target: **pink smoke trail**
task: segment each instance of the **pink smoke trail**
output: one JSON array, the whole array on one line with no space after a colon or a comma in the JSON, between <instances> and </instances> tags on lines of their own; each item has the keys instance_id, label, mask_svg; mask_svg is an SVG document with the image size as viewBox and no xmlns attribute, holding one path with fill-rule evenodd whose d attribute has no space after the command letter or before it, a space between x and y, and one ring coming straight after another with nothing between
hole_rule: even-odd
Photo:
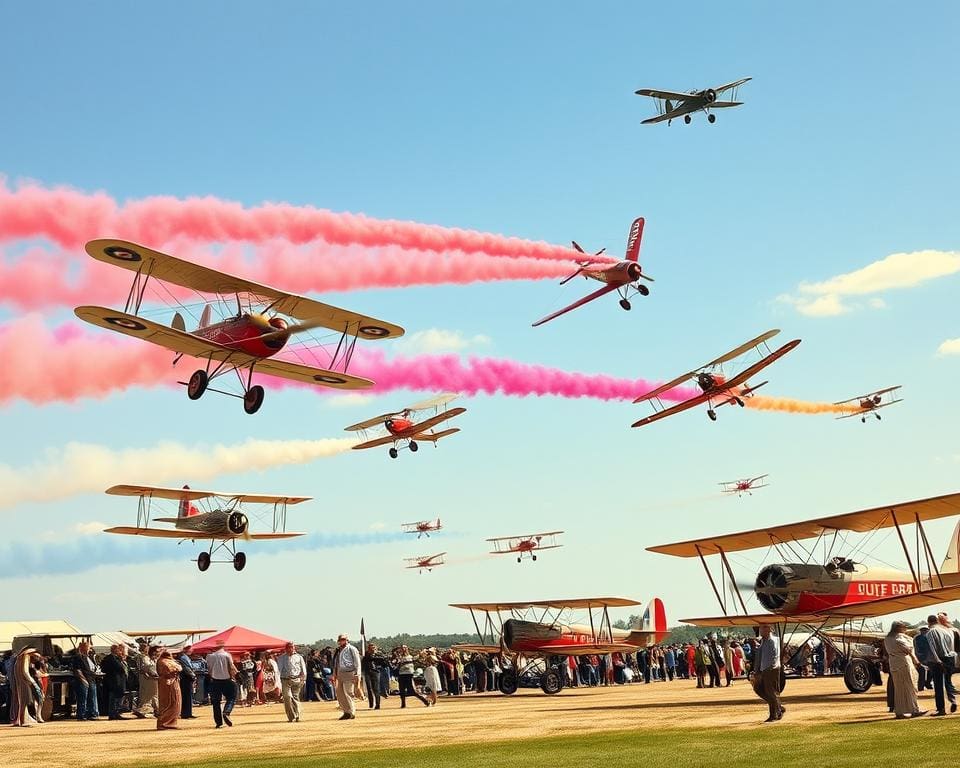
<instances>
[{"instance_id":1,"label":"pink smoke trail","mask_svg":"<svg viewBox=\"0 0 960 768\"><path fill-rule=\"evenodd\" d=\"M120 204L104 192L86 193L64 187L49 188L33 184L22 184L13 190L0 179L0 241L43 237L67 248L79 248L86 240L105 236L123 238L146 244L165 243L178 236L200 241L260 243L279 238L298 245L318 240L331 244L373 247L393 246L422 251L484 254L493 257L526 258L569 261L580 255L567 247L482 232L405 221L376 219L362 214L339 213L307 206L273 203L247 208L236 202L209 197L197 198L149 197Z\"/></svg>"}]
</instances>

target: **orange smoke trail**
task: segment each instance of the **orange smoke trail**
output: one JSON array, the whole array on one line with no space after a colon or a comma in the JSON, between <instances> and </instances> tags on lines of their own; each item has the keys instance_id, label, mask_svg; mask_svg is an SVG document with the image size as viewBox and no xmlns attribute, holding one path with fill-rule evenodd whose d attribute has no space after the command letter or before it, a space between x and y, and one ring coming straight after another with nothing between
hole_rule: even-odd
<instances>
[{"instance_id":1,"label":"orange smoke trail","mask_svg":"<svg viewBox=\"0 0 960 768\"><path fill-rule=\"evenodd\" d=\"M745 398L746 407L762 410L802 414L835 414L854 413L859 412L859 408L850 404L839 405L831 403L806 401L789 398L758 396Z\"/></svg>"}]
</instances>

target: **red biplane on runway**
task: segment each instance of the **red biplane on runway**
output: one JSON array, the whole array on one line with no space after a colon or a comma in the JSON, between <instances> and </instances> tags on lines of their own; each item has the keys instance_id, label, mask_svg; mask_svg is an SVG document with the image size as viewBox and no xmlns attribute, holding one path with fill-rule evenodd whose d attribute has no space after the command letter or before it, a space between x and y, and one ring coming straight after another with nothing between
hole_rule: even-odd
<instances>
[{"instance_id":1,"label":"red biplane on runway","mask_svg":"<svg viewBox=\"0 0 960 768\"><path fill-rule=\"evenodd\" d=\"M404 566L409 569L416 569L420 572L425 569L429 572L434 568L445 564L444 557L446 552L436 554L427 556L427 555L403 559L408 565Z\"/></svg>"},{"instance_id":2,"label":"red biplane on runway","mask_svg":"<svg viewBox=\"0 0 960 768\"><path fill-rule=\"evenodd\" d=\"M860 415L862 423L866 423L867 415L872 413L878 421L882 417L875 411L902 401L895 393L902 388L900 384L846 400L834 404L841 406L850 404L850 412L836 417L842 419ZM885 398L886 394L890 396Z\"/></svg>"},{"instance_id":3,"label":"red biplane on runway","mask_svg":"<svg viewBox=\"0 0 960 768\"><path fill-rule=\"evenodd\" d=\"M730 494L736 493L739 498L744 493L751 495L753 490L768 486L768 484L762 481L770 475L765 474L757 477L732 481L723 481L719 484L722 486L721 493Z\"/></svg>"},{"instance_id":4,"label":"red biplane on runway","mask_svg":"<svg viewBox=\"0 0 960 768\"><path fill-rule=\"evenodd\" d=\"M578 261L579 268L571 275L560 282L562 286L579 275L604 283L603 287L575 302L533 323L534 328L615 290L619 292L620 297L620 306L625 310L631 309L630 296L637 294L644 296L649 295L649 288L639 281L644 280L652 282L654 279L643 273L638 260L645 218L640 217L633 222L628 236L625 259L619 262L611 262L605 258L601 261L594 258L600 256L605 249L596 252L593 257ZM585 253L578 243L573 240L572 247L581 253Z\"/></svg>"},{"instance_id":5,"label":"red biplane on runway","mask_svg":"<svg viewBox=\"0 0 960 768\"><path fill-rule=\"evenodd\" d=\"M388 452L391 458L397 458L401 449L406 448L415 453L419 447L417 441L429 441L436 445L440 439L459 432L459 428L450 428L437 432L433 431L434 427L465 412L466 408L458 407L446 410L446 405L458 397L458 394L446 393L407 407L397 412L383 414L362 422L346 427L345 431L360 432L365 439L367 431L376 428L380 428L387 433L354 446L353 450L361 450L393 443ZM433 415L421 421L415 421L417 414L431 411Z\"/></svg>"},{"instance_id":6,"label":"red biplane on runway","mask_svg":"<svg viewBox=\"0 0 960 768\"><path fill-rule=\"evenodd\" d=\"M682 620L698 626L731 626L754 627L761 624L780 625L784 637L787 624L821 636L825 643L832 639L821 631L905 610L925 608L944 602L960 599L960 569L958 565L959 522L948 543L946 555L939 569L923 525L928 521L960 515L960 493L956 493L790 524L648 548L651 552L700 559L724 615ZM764 548L776 559L762 566L755 579L753 592L758 602L768 613L750 613L728 558L729 553ZM853 560L854 556L863 557L878 531L895 529L909 568L907 572ZM876 679L873 672L874 658L850 658L844 679L851 692L865 692ZM720 561L717 577L712 573L704 558L718 554ZM907 544L912 538L902 530L908 526L915 526L915 553ZM851 532L865 535L856 547L848 540ZM847 636L859 637L859 630L844 628Z\"/></svg>"},{"instance_id":7,"label":"red biplane on runway","mask_svg":"<svg viewBox=\"0 0 960 768\"><path fill-rule=\"evenodd\" d=\"M570 656L631 652L661 641L668 633L665 610L661 600L655 598L648 604L639 628L624 630L613 627L608 612L609 608L631 607L641 605L637 601L619 597L510 602L450 604L454 607L469 611L481 643L456 645L456 649L477 653L502 654L505 662L499 683L500 692L508 695L517 692L520 676L535 670L540 670L540 687L546 694L558 693L565 685L565 670L560 666ZM586 611L587 623L571 623L572 611ZM554 663L556 657L563 657L562 662ZM478 613L483 615L482 624L478 619Z\"/></svg>"},{"instance_id":8,"label":"red biplane on runway","mask_svg":"<svg viewBox=\"0 0 960 768\"><path fill-rule=\"evenodd\" d=\"M556 543L556 537L564 531L553 531L534 534L515 536L489 538L485 541L494 543L494 549L489 554L518 554L517 563L521 562L524 556L529 556L533 562L537 560L536 552L545 549L558 548L564 545Z\"/></svg>"},{"instance_id":9,"label":"red biplane on runway","mask_svg":"<svg viewBox=\"0 0 960 768\"><path fill-rule=\"evenodd\" d=\"M210 542L208 551L199 553L196 561L199 571L206 571L212 562L230 562L238 572L246 565L246 555L236 550L236 540L268 540L289 538L305 535L286 531L286 506L309 501L310 497L276 495L228 493L190 489L188 485L180 489L138 485L118 485L107 489L106 494L120 496L135 496L139 498L136 527L123 526L107 528L105 532L117 534ZM155 500L177 501L176 516L152 518L154 522L171 523L175 528L150 528L151 510ZM250 533L246 509L250 505L263 505L270 513L260 512L254 515L265 522L272 517L272 532ZM223 549L231 556L229 560L213 561L211 556ZM191 502L204 502L204 508L199 508Z\"/></svg>"},{"instance_id":10,"label":"red biplane on runway","mask_svg":"<svg viewBox=\"0 0 960 768\"><path fill-rule=\"evenodd\" d=\"M435 532L441 530L442 526L439 516L435 521L429 520L406 523L401 524L403 532L412 533L417 533L418 539L425 535L429 538L430 532Z\"/></svg>"},{"instance_id":11,"label":"red biplane on runway","mask_svg":"<svg viewBox=\"0 0 960 768\"><path fill-rule=\"evenodd\" d=\"M264 397L264 387L252 383L253 372L340 389L358 389L372 386L374 382L347 374L357 338L372 339L396 338L405 332L398 326L207 268L122 240L101 239L88 242L85 249L94 259L133 271L135 275L123 312L95 306L78 306L74 312L79 318L94 325L151 342L175 352L174 366L185 354L206 361L205 367L195 371L186 384L189 399L197 400L208 390L242 398L246 414L258 412ZM221 321L211 322L212 304L206 302L195 331L187 331L184 318L177 310L169 326L147 319L139 314L149 280L174 284L203 294L216 294ZM328 359L324 368L274 358L293 336L320 328L332 330L338 340L334 352L325 351L319 341L312 347L300 346L297 351L316 357L321 350ZM236 371L244 394L240 395L209 387L210 381Z\"/></svg>"},{"instance_id":12,"label":"red biplane on runway","mask_svg":"<svg viewBox=\"0 0 960 768\"><path fill-rule=\"evenodd\" d=\"M800 344L800 339L791 341L772 352L765 342L780 332L776 329L766 332L693 371L686 373L667 383L635 399L634 404L649 400L654 408L655 413L634 423L633 427L643 426L704 403L708 406L707 415L714 422L717 417L715 407L731 404L745 406L745 399L768 382L762 382L754 386L747 384L748 379L774 362ZM662 394L692 379L701 390L701 394L670 407L664 407L659 398ZM722 365L755 350L763 357L735 375L728 378L722 373Z\"/></svg>"}]
</instances>

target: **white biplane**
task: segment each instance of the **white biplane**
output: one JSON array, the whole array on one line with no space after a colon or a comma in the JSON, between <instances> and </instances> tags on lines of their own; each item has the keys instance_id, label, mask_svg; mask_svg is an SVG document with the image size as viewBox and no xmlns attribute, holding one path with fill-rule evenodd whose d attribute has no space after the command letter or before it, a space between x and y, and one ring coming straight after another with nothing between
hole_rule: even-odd
<instances>
[{"instance_id":1,"label":"white biplane","mask_svg":"<svg viewBox=\"0 0 960 768\"><path fill-rule=\"evenodd\" d=\"M860 415L862 423L866 422L868 414L873 414L877 420L881 420L881 416L876 411L880 409L903 401L896 393L901 389L901 384L835 403L839 406L849 406L851 412L835 417L841 419Z\"/></svg>"},{"instance_id":2,"label":"white biplane","mask_svg":"<svg viewBox=\"0 0 960 768\"><path fill-rule=\"evenodd\" d=\"M96 260L135 272L123 312L96 306L78 306L74 313L85 322L154 343L175 353L174 366L185 355L207 361L204 368L197 369L184 384L191 400L199 399L207 390L242 398L246 414L257 413L264 399L264 388L251 382L255 372L302 382L342 389L370 388L375 382L347 374L357 339L380 339L400 337L404 331L399 326L223 273L123 240L100 239L87 242L86 251ZM140 314L146 288L152 279L198 292L205 304L195 330L188 332L183 315L176 311L169 326L149 319ZM329 329L338 340L332 353L324 341L315 339L315 346L299 345L297 352L317 359L320 352L325 359L323 367L274 358L293 336L321 328ZM209 387L212 380L235 371L243 391L241 395ZM215 305L223 318L213 323L210 316ZM209 293L218 297L216 305L207 302ZM186 313L191 311L185 304L178 304Z\"/></svg>"},{"instance_id":3,"label":"white biplane","mask_svg":"<svg viewBox=\"0 0 960 768\"><path fill-rule=\"evenodd\" d=\"M287 506L308 501L310 497L276 495L228 493L182 488L171 488L137 485L116 485L106 490L109 495L138 497L137 525L106 528L106 533L195 541L209 541L209 550L199 552L196 562L199 571L206 571L212 562L231 562L235 570L242 571L246 563L246 554L236 550L236 540L271 540L297 537L305 534L285 531ZM151 521L174 525L173 529L150 527L152 509L155 500L174 501L177 505L175 516L155 517ZM269 512L250 513L265 522L269 519L273 529L269 532L255 533L249 531L248 505L262 505ZM213 561L212 557L220 550L230 554L230 559ZM193 502L201 502L201 507L194 506Z\"/></svg>"},{"instance_id":4,"label":"white biplane","mask_svg":"<svg viewBox=\"0 0 960 768\"><path fill-rule=\"evenodd\" d=\"M557 543L556 537L565 532L561 531L552 531L526 535L490 538L486 541L493 543L494 548L489 554L517 554L517 563L521 562L524 556L529 556L533 562L537 560L536 552L542 550L562 547L562 544Z\"/></svg>"},{"instance_id":5,"label":"white biplane","mask_svg":"<svg viewBox=\"0 0 960 768\"><path fill-rule=\"evenodd\" d=\"M691 124L691 113L702 111L706 113L708 121L713 124L716 120L716 116L710 112L714 109L735 107L744 103L737 100L737 89L752 78L748 77L720 86L686 92L680 92L656 89L642 89L635 91L636 95L654 98L657 108L658 116L644 120L641 124L650 124L667 121L668 125L676 118L683 117L685 124ZM728 91L732 91L732 101L717 101L718 96Z\"/></svg>"},{"instance_id":6,"label":"white biplane","mask_svg":"<svg viewBox=\"0 0 960 768\"><path fill-rule=\"evenodd\" d=\"M450 428L435 432L434 427L465 412L466 408L460 407L446 409L447 404L460 396L454 393L446 393L404 408L399 411L380 415L359 423L346 427L345 431L360 432L364 441L352 447L355 451L392 444L389 452L390 458L397 458L401 449L407 448L412 452L418 451L418 441L430 441L436 446L440 439L459 432L459 428ZM375 430L383 434L371 439L367 439L369 430ZM418 414L431 413L429 417L417 422Z\"/></svg>"}]
</instances>

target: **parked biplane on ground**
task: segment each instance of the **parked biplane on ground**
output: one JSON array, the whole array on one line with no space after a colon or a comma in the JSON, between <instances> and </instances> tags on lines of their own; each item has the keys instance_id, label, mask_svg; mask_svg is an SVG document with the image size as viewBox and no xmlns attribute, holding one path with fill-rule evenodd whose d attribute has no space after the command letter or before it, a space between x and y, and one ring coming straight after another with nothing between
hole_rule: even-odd
<instances>
[{"instance_id":1,"label":"parked biplane on ground","mask_svg":"<svg viewBox=\"0 0 960 768\"><path fill-rule=\"evenodd\" d=\"M901 389L901 384L835 403L839 406L849 406L850 411L835 418L841 419L860 415L862 423L866 423L867 415L872 414L877 420L881 420L881 415L875 412L880 409L903 401L896 393Z\"/></svg>"},{"instance_id":2,"label":"parked biplane on ground","mask_svg":"<svg viewBox=\"0 0 960 768\"><path fill-rule=\"evenodd\" d=\"M431 520L427 520L401 524L402 532L413 533L417 533L418 539L425 535L429 538L430 532L435 532L441 530L442 526L439 516L435 521Z\"/></svg>"},{"instance_id":3,"label":"parked biplane on ground","mask_svg":"<svg viewBox=\"0 0 960 768\"><path fill-rule=\"evenodd\" d=\"M499 683L500 692L510 695L516 692L521 677L536 669L540 671L539 685L546 694L558 693L566 684L566 671L561 667L569 656L632 652L663 640L668 632L665 610L661 600L654 597L644 612L640 627L633 629L616 629L611 622L608 609L638 606L639 602L625 597L592 598L515 602L450 604L454 607L469 611L481 643L454 646L461 650L503 655L505 662ZM584 611L587 623L571 623L573 611Z\"/></svg>"},{"instance_id":4,"label":"parked biplane on ground","mask_svg":"<svg viewBox=\"0 0 960 768\"><path fill-rule=\"evenodd\" d=\"M175 353L174 366L185 355L205 360L205 367L196 370L184 384L190 400L198 400L207 390L242 398L246 414L257 413L264 399L264 387L253 383L253 372L339 389L358 389L373 386L373 381L347 374L357 339L382 339L400 337L404 331L398 326L194 264L127 241L104 239L87 242L86 251L96 260L135 272L123 312L96 306L78 306L74 313L85 322L154 343ZM173 284L196 292L204 304L195 329L188 332L182 311L192 315L195 308L179 302L169 326L140 315L145 293L150 280ZM297 345L298 356L317 360L316 366L274 358L296 334L312 342ZM213 380L235 371L240 382L242 395L209 386ZM323 328L334 333L326 340L310 332ZM216 321L211 320L214 309L221 317Z\"/></svg>"},{"instance_id":5,"label":"parked biplane on ground","mask_svg":"<svg viewBox=\"0 0 960 768\"><path fill-rule=\"evenodd\" d=\"M793 340L771 352L766 342L780 331L774 328L694 370L687 373L636 398L633 403L650 401L655 413L634 423L632 427L642 426L705 403L708 407L707 415L714 422L717 417L715 408L725 405L736 404L743 407L746 399L768 382L764 381L754 386L749 386L748 379L799 345L800 339ZM670 407L665 407L659 397L666 392L691 380L701 389L701 394ZM722 365L749 354L753 350L762 355L760 359L729 378L723 374Z\"/></svg>"},{"instance_id":6,"label":"parked biplane on ground","mask_svg":"<svg viewBox=\"0 0 960 768\"><path fill-rule=\"evenodd\" d=\"M561 281L560 286L579 276L605 283L602 287L573 303L533 323L534 328L594 300L599 297L616 290L620 296L620 306L625 310L631 310L630 296L638 294L646 297L649 293L649 288L640 281L644 280L653 282L653 278L643 273L638 260L645 220L641 216L632 223L628 236L624 260L615 263L606 258L599 260L606 248L596 252L592 256L578 262L578 269L572 274ZM577 242L573 240L572 247L579 252L586 254Z\"/></svg>"},{"instance_id":7,"label":"parked biplane on ground","mask_svg":"<svg viewBox=\"0 0 960 768\"><path fill-rule=\"evenodd\" d=\"M392 444L388 452L391 458L397 458L401 449L408 448L412 453L418 450L418 441L429 441L436 445L440 439L459 432L460 428L450 428L434 432L434 427L465 412L466 408L460 407L446 409L447 405L460 395L453 393L446 393L404 408L399 411L380 415L359 423L346 427L345 431L359 432L364 441L352 447L355 451ZM371 439L365 439L371 430L379 431L385 433ZM420 421L415 420L425 413L433 414Z\"/></svg>"},{"instance_id":8,"label":"parked biplane on ground","mask_svg":"<svg viewBox=\"0 0 960 768\"><path fill-rule=\"evenodd\" d=\"M721 485L721 493L730 494L736 493L739 498L745 493L752 495L752 490L767 487L768 483L763 482L769 475L765 474L757 477L730 481L723 481L718 485Z\"/></svg>"},{"instance_id":9,"label":"parked biplane on ground","mask_svg":"<svg viewBox=\"0 0 960 768\"><path fill-rule=\"evenodd\" d=\"M485 541L493 543L494 548L489 554L517 554L517 563L521 562L524 556L528 556L534 561L538 560L536 552L546 549L559 548L562 544L557 543L556 537L564 531L552 531L542 533L514 536L489 538Z\"/></svg>"},{"instance_id":10,"label":"parked biplane on ground","mask_svg":"<svg viewBox=\"0 0 960 768\"><path fill-rule=\"evenodd\" d=\"M199 571L206 571L212 562L232 563L235 570L242 571L246 563L246 554L235 549L237 540L267 540L291 538L305 534L285 531L287 506L308 501L310 497L252 494L240 494L190 489L188 485L180 489L137 485L116 485L106 490L109 495L139 497L136 527L122 526L105 529L107 533L196 541L209 541L209 549L199 553L196 560ZM150 518L155 501L172 501L177 503L175 516ZM254 533L249 530L248 513L272 527L270 532ZM150 522L173 524L173 528L150 528ZM212 560L213 556L222 551L231 557L227 560ZM199 509L193 502L202 503Z\"/></svg>"},{"instance_id":11,"label":"parked biplane on ground","mask_svg":"<svg viewBox=\"0 0 960 768\"><path fill-rule=\"evenodd\" d=\"M670 125L673 119L683 116L684 124L690 124L692 119L691 113L702 111L706 113L708 121L713 124L716 120L716 116L710 112L714 109L735 107L744 103L737 100L737 89L752 78L748 77L720 86L686 92L682 92L654 89L638 89L634 94L654 98L659 115L645 120L641 124L651 124L666 121ZM717 101L718 96L728 91L733 91L730 101Z\"/></svg>"},{"instance_id":12,"label":"parked biplane on ground","mask_svg":"<svg viewBox=\"0 0 960 768\"><path fill-rule=\"evenodd\" d=\"M855 624L894 612L923 608L960 598L960 569L958 565L959 522L954 530L939 568L924 528L924 522L960 515L960 493L956 493L796 523L648 548L652 552L682 557L698 557L724 615L682 620L693 625L755 627L761 624L779 625L786 643L793 632L804 631L822 636L826 643L832 640L822 630L840 628L852 638L860 637ZM731 553L768 547L771 560L760 568L752 592L766 613L750 613L728 557ZM908 566L907 571L866 564L858 558L869 557L876 548L878 532L895 529ZM851 692L865 692L876 679L872 673L872 659L846 657L845 683ZM709 555L719 556L716 577L704 560ZM908 526L914 526L915 552L908 545ZM851 534L864 534L860 542L850 542Z\"/></svg>"},{"instance_id":13,"label":"parked biplane on ground","mask_svg":"<svg viewBox=\"0 0 960 768\"><path fill-rule=\"evenodd\" d=\"M445 564L444 557L447 553L443 552L432 555L426 555L408 558L404 558L405 563L409 563L405 567L409 569L416 569L420 572L425 569L429 572L435 567L440 566Z\"/></svg>"}]
</instances>

